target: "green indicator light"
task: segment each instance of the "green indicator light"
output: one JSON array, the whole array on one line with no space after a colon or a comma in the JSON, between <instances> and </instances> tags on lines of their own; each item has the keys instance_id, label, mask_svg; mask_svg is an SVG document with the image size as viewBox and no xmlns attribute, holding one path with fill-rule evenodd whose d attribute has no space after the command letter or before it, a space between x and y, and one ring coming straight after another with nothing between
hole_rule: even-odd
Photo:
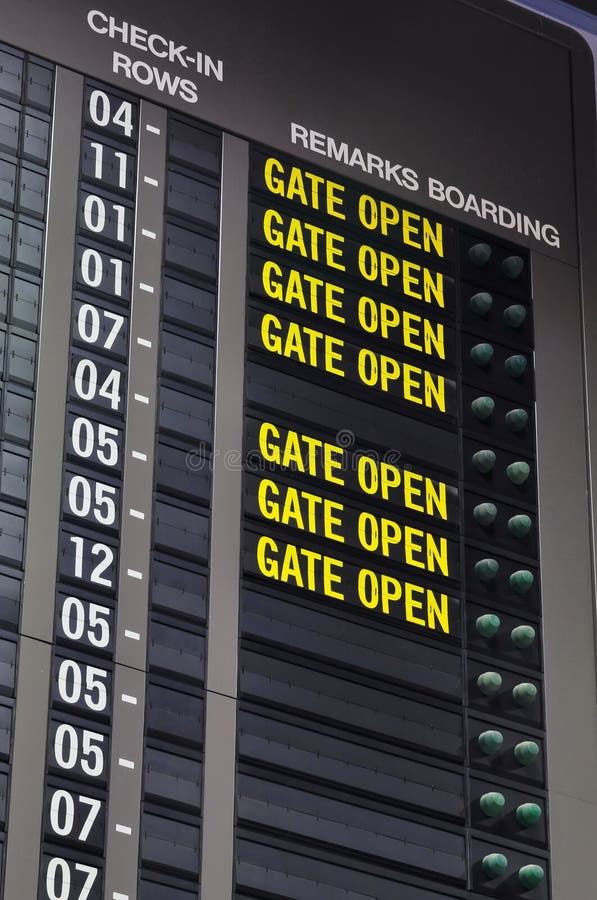
<instances>
[{"instance_id":1,"label":"green indicator light","mask_svg":"<svg viewBox=\"0 0 597 900\"><path fill-rule=\"evenodd\" d=\"M519 805L516 810L516 818L519 823L525 827L530 827L536 824L542 818L542 809L538 804L529 802Z\"/></svg>"},{"instance_id":2,"label":"green indicator light","mask_svg":"<svg viewBox=\"0 0 597 900\"><path fill-rule=\"evenodd\" d=\"M480 367L484 367L488 366L494 354L494 350L491 344L487 343L480 343L471 348L470 356L474 363Z\"/></svg>"},{"instance_id":3,"label":"green indicator light","mask_svg":"<svg viewBox=\"0 0 597 900\"><path fill-rule=\"evenodd\" d=\"M488 639L494 637L501 626L501 619L495 614L484 614L476 619L475 626L477 633L482 637Z\"/></svg>"},{"instance_id":4,"label":"green indicator light","mask_svg":"<svg viewBox=\"0 0 597 900\"><path fill-rule=\"evenodd\" d=\"M506 425L511 431L516 432L522 431L526 426L528 422L528 414L525 409L517 408L506 413L505 420Z\"/></svg>"},{"instance_id":5,"label":"green indicator light","mask_svg":"<svg viewBox=\"0 0 597 900\"><path fill-rule=\"evenodd\" d=\"M488 474L494 467L496 460L496 456L495 452L489 449L485 449L476 452L473 454L472 459L473 464L478 471L483 474Z\"/></svg>"},{"instance_id":6,"label":"green indicator light","mask_svg":"<svg viewBox=\"0 0 597 900\"><path fill-rule=\"evenodd\" d=\"M529 625L521 625L514 628L511 633L511 639L513 644L520 649L527 649L534 643L536 636L535 629Z\"/></svg>"},{"instance_id":7,"label":"green indicator light","mask_svg":"<svg viewBox=\"0 0 597 900\"><path fill-rule=\"evenodd\" d=\"M499 570L499 564L496 559L486 558L475 563L474 570L477 577L486 584L494 581Z\"/></svg>"},{"instance_id":8,"label":"green indicator light","mask_svg":"<svg viewBox=\"0 0 597 900\"><path fill-rule=\"evenodd\" d=\"M536 761L539 756L540 749L537 743L533 741L524 741L517 744L514 749L514 754L517 761L523 766L527 766Z\"/></svg>"},{"instance_id":9,"label":"green indicator light","mask_svg":"<svg viewBox=\"0 0 597 900\"><path fill-rule=\"evenodd\" d=\"M512 695L516 703L523 707L531 705L536 700L538 692L537 688L534 684L522 682L515 686L512 691Z\"/></svg>"},{"instance_id":10,"label":"green indicator light","mask_svg":"<svg viewBox=\"0 0 597 900\"><path fill-rule=\"evenodd\" d=\"M486 502L475 506L473 511L473 515L475 519L481 526L486 527L490 526L495 520L497 516L497 507L492 503Z\"/></svg>"},{"instance_id":11,"label":"green indicator light","mask_svg":"<svg viewBox=\"0 0 597 900\"><path fill-rule=\"evenodd\" d=\"M493 853L485 856L482 861L483 870L488 878L494 878L502 875L508 866L508 860L506 856L500 853Z\"/></svg>"},{"instance_id":12,"label":"green indicator light","mask_svg":"<svg viewBox=\"0 0 597 900\"><path fill-rule=\"evenodd\" d=\"M493 297L488 292L479 292L470 297L469 306L474 313L480 316L485 316L491 308L493 304Z\"/></svg>"},{"instance_id":13,"label":"green indicator light","mask_svg":"<svg viewBox=\"0 0 597 900\"><path fill-rule=\"evenodd\" d=\"M509 576L509 585L512 590L521 595L528 593L534 582L534 578L533 573L528 570L517 570Z\"/></svg>"},{"instance_id":14,"label":"green indicator light","mask_svg":"<svg viewBox=\"0 0 597 900\"><path fill-rule=\"evenodd\" d=\"M533 865L527 865L521 868L518 873L518 877L521 884L527 891L539 885L544 878L545 873L541 866L532 864Z\"/></svg>"},{"instance_id":15,"label":"green indicator light","mask_svg":"<svg viewBox=\"0 0 597 900\"><path fill-rule=\"evenodd\" d=\"M501 266L502 271L507 278L514 280L518 278L524 269L524 260L519 256L514 255L505 258L502 263Z\"/></svg>"},{"instance_id":16,"label":"green indicator light","mask_svg":"<svg viewBox=\"0 0 597 900\"><path fill-rule=\"evenodd\" d=\"M501 749L504 740L503 736L499 731L493 730L489 730L480 734L477 740L480 750L486 755L491 755Z\"/></svg>"},{"instance_id":17,"label":"green indicator light","mask_svg":"<svg viewBox=\"0 0 597 900\"><path fill-rule=\"evenodd\" d=\"M523 538L530 532L532 525L532 521L528 515L524 514L519 514L510 518L508 522L508 529L513 536L517 538Z\"/></svg>"},{"instance_id":18,"label":"green indicator light","mask_svg":"<svg viewBox=\"0 0 597 900\"><path fill-rule=\"evenodd\" d=\"M469 259L472 264L478 267L484 267L488 262L492 253L490 245L486 243L479 243L470 247L468 254Z\"/></svg>"},{"instance_id":19,"label":"green indicator light","mask_svg":"<svg viewBox=\"0 0 597 900\"><path fill-rule=\"evenodd\" d=\"M477 633L482 637L487 639L493 637L498 631L501 625L501 620L496 614L484 614L476 619L475 626Z\"/></svg>"},{"instance_id":20,"label":"green indicator light","mask_svg":"<svg viewBox=\"0 0 597 900\"><path fill-rule=\"evenodd\" d=\"M517 461L507 466L506 471L507 476L511 482L518 486L523 485L527 480L530 473L530 468L529 464L523 461Z\"/></svg>"},{"instance_id":21,"label":"green indicator light","mask_svg":"<svg viewBox=\"0 0 597 900\"><path fill-rule=\"evenodd\" d=\"M479 802L480 808L485 815L492 817L497 815L503 811L506 801L504 795L498 792L489 792L482 795Z\"/></svg>"},{"instance_id":22,"label":"green indicator light","mask_svg":"<svg viewBox=\"0 0 597 900\"><path fill-rule=\"evenodd\" d=\"M528 363L526 357L519 354L508 357L505 361L504 368L508 376L514 379L520 378L526 371Z\"/></svg>"},{"instance_id":23,"label":"green indicator light","mask_svg":"<svg viewBox=\"0 0 597 900\"><path fill-rule=\"evenodd\" d=\"M473 400L471 404L471 410L476 417L481 420L487 420L492 415L495 405L495 401L490 397L484 395Z\"/></svg>"},{"instance_id":24,"label":"green indicator light","mask_svg":"<svg viewBox=\"0 0 597 900\"><path fill-rule=\"evenodd\" d=\"M519 328L525 321L527 314L526 308L522 305L518 304L514 304L506 308L503 314L504 322L508 327Z\"/></svg>"},{"instance_id":25,"label":"green indicator light","mask_svg":"<svg viewBox=\"0 0 597 900\"><path fill-rule=\"evenodd\" d=\"M500 674L496 672L484 672L477 679L477 685L482 693L488 697L497 695L500 691L502 686L503 680Z\"/></svg>"}]
</instances>

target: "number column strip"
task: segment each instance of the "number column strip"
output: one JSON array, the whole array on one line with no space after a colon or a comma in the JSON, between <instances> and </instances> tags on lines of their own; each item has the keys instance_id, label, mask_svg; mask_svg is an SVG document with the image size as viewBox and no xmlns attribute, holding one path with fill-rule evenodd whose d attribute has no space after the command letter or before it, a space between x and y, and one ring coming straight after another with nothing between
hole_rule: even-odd
<instances>
[{"instance_id":1,"label":"number column strip","mask_svg":"<svg viewBox=\"0 0 597 900\"><path fill-rule=\"evenodd\" d=\"M26 571L23 590L20 652L17 679L12 778L4 897L8 900L37 897L46 746L44 731L48 716L49 679L55 597L54 590L61 502L64 429L62 410L57 416L57 405L64 397L68 374L70 325L77 201L81 121L76 111L82 108L83 78L59 67L56 74L44 271L27 540L25 549ZM37 739L32 739L32 723L42 730Z\"/></svg>"},{"instance_id":2,"label":"number column strip","mask_svg":"<svg viewBox=\"0 0 597 900\"><path fill-rule=\"evenodd\" d=\"M154 449L159 341L161 260L164 200L163 179L166 163L167 116L166 111L142 101L140 112L136 214L130 329L126 442L124 455L117 625L108 821L106 841L105 900L120 896L136 897L138 870L138 847L142 777L149 586L152 517L151 512L154 472ZM158 177L159 187L147 182L145 176ZM156 239L149 239L142 233L149 228L155 233ZM134 767L118 765L120 759L132 760ZM137 698L135 706L123 700L123 696ZM155 292L149 294L144 287L148 284L157 286ZM134 402L135 395L142 395L148 402ZM158 127L150 132L146 124Z\"/></svg>"},{"instance_id":3,"label":"number column strip","mask_svg":"<svg viewBox=\"0 0 597 900\"><path fill-rule=\"evenodd\" d=\"M248 144L224 133L222 153L221 217L219 253L217 353L215 391L214 463L213 479L206 695L201 897L230 900L232 893L235 804L237 671L238 659L241 516L241 469L230 465L230 451L240 451L243 445L243 421L248 192Z\"/></svg>"}]
</instances>

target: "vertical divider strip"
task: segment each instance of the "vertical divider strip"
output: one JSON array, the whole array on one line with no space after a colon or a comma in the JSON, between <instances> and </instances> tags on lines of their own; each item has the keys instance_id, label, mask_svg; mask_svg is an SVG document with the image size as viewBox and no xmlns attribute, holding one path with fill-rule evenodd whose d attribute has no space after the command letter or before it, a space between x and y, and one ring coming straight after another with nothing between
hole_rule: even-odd
<instances>
[{"instance_id":1,"label":"vertical divider strip","mask_svg":"<svg viewBox=\"0 0 597 900\"><path fill-rule=\"evenodd\" d=\"M218 292L218 318L216 354L214 453L210 563L210 589L207 656L201 894L205 899L229 900L232 895L235 801L236 737L241 532L241 508L243 425L248 198L248 144L225 133L223 137Z\"/></svg>"},{"instance_id":2,"label":"vertical divider strip","mask_svg":"<svg viewBox=\"0 0 597 900\"><path fill-rule=\"evenodd\" d=\"M133 263L125 453L124 457L113 706L111 759L106 847L105 899L125 898L132 900L137 896L138 850L140 827L147 656L154 458L158 381L159 333L167 122L167 110L142 101L140 110L134 253Z\"/></svg>"},{"instance_id":3,"label":"vertical divider strip","mask_svg":"<svg viewBox=\"0 0 597 900\"><path fill-rule=\"evenodd\" d=\"M55 599L54 588L56 577L61 500L64 435L64 416L56 414L57 407L63 409L68 381L68 360L81 133L80 111L82 107L83 77L57 67L56 73L45 253L28 523L25 552L26 572L23 588L12 759L11 796L6 860L4 897L8 900L37 897L46 746L45 733L37 740L31 740L31 722L46 723L48 715L49 680Z\"/></svg>"}]
</instances>

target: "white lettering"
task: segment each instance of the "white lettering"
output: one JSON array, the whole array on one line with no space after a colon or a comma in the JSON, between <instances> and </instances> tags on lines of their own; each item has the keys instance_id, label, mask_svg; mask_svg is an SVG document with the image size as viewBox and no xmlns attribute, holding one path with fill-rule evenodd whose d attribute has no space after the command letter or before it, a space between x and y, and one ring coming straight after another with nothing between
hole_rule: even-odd
<instances>
[{"instance_id":1,"label":"white lettering","mask_svg":"<svg viewBox=\"0 0 597 900\"><path fill-rule=\"evenodd\" d=\"M352 168L357 168L367 174L374 175L387 182L393 182L414 192L419 189L418 175L415 170L389 160L370 152L365 152L362 148L350 145L345 141L340 141L333 137L306 127L297 123L291 122L291 142L313 152L327 157Z\"/></svg>"},{"instance_id":2,"label":"white lettering","mask_svg":"<svg viewBox=\"0 0 597 900\"><path fill-rule=\"evenodd\" d=\"M557 229L549 223L541 223L540 220L498 204L486 198L479 198L473 193L467 194L455 185L445 185L437 179L429 177L427 183L428 197L441 203L446 203L454 209L460 209L479 218L536 240L540 240L553 247L560 248L560 237Z\"/></svg>"},{"instance_id":3,"label":"white lettering","mask_svg":"<svg viewBox=\"0 0 597 900\"><path fill-rule=\"evenodd\" d=\"M88 12L87 17L88 26L93 32L152 56L160 60L167 59L169 63L185 69L194 68L199 75L222 82L224 78L224 61L201 50L193 50L186 45L157 33L149 33L147 29L139 25L107 15L102 10L94 9ZM156 68L139 63L125 54L113 51L113 72L135 80L142 85L156 84ZM164 89L157 85L159 90L165 90L173 96L176 92L189 103L197 103L197 87L192 81L178 77L175 90L171 86L177 77L160 71L159 78L164 82Z\"/></svg>"},{"instance_id":4,"label":"white lettering","mask_svg":"<svg viewBox=\"0 0 597 900\"><path fill-rule=\"evenodd\" d=\"M198 102L198 90L196 84L188 79L182 79L178 76L139 60L133 61L125 54L114 50L112 67L114 74L120 74L127 78L135 81L139 84L145 86L154 85L161 93L167 93L171 96L178 96L187 103L193 104Z\"/></svg>"},{"instance_id":5,"label":"white lettering","mask_svg":"<svg viewBox=\"0 0 597 900\"><path fill-rule=\"evenodd\" d=\"M108 23L108 17L102 12L98 10L90 10L87 17L87 21L90 28L98 34L105 34L109 31L105 24L103 27L96 24L96 19L104 23Z\"/></svg>"}]
</instances>

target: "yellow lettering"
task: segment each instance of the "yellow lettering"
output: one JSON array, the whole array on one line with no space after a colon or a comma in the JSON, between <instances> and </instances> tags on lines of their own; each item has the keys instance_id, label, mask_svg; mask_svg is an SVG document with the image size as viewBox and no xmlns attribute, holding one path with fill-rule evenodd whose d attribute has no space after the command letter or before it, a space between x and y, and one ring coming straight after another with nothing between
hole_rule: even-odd
<instances>
[{"instance_id":1,"label":"yellow lettering","mask_svg":"<svg viewBox=\"0 0 597 900\"><path fill-rule=\"evenodd\" d=\"M447 546L447 540L443 536L437 539L431 534L427 534L427 566L429 571L434 572L438 570L447 577L449 576L449 568Z\"/></svg>"},{"instance_id":2,"label":"yellow lettering","mask_svg":"<svg viewBox=\"0 0 597 900\"><path fill-rule=\"evenodd\" d=\"M301 170L296 167L292 167L289 177L286 196L290 200L297 200L304 205L309 205L309 201L316 210L318 207L318 186L323 183L323 179L319 176L312 176L311 187L311 201L308 200Z\"/></svg>"},{"instance_id":3,"label":"yellow lettering","mask_svg":"<svg viewBox=\"0 0 597 900\"><path fill-rule=\"evenodd\" d=\"M410 582L402 583L394 577L363 568L359 572L357 582L358 599L365 608L371 610L378 610L387 615L392 612L392 605L403 601L403 616L406 621L420 627L435 630L439 627L446 634L450 633L448 596L441 593L438 599L432 590Z\"/></svg>"},{"instance_id":4,"label":"yellow lettering","mask_svg":"<svg viewBox=\"0 0 597 900\"><path fill-rule=\"evenodd\" d=\"M407 564L433 573L440 571L444 576L449 577L448 547L446 538L440 537L436 539L434 535L406 525L404 531L404 544L405 560Z\"/></svg>"},{"instance_id":5,"label":"yellow lettering","mask_svg":"<svg viewBox=\"0 0 597 900\"><path fill-rule=\"evenodd\" d=\"M424 373L425 405L429 408L436 408L442 412L446 412L445 393L445 381L444 377L440 375L436 376L426 370Z\"/></svg>"},{"instance_id":6,"label":"yellow lettering","mask_svg":"<svg viewBox=\"0 0 597 900\"><path fill-rule=\"evenodd\" d=\"M444 254L443 239L443 225L439 222L434 222L423 216L423 245L426 252L430 252L432 245L438 256L443 258Z\"/></svg>"},{"instance_id":7,"label":"yellow lettering","mask_svg":"<svg viewBox=\"0 0 597 900\"><path fill-rule=\"evenodd\" d=\"M272 442L280 439L280 433L276 426L271 423L263 422L260 427L259 436L259 446L261 454L266 461L276 464L280 464L280 450L278 445Z\"/></svg>"},{"instance_id":8,"label":"yellow lettering","mask_svg":"<svg viewBox=\"0 0 597 900\"><path fill-rule=\"evenodd\" d=\"M413 313L403 312L403 323L404 347L422 352L423 348L422 344L415 339L420 338L421 331L419 327L422 321L421 317Z\"/></svg>"},{"instance_id":9,"label":"yellow lettering","mask_svg":"<svg viewBox=\"0 0 597 900\"><path fill-rule=\"evenodd\" d=\"M358 271L364 279L371 282L379 282L385 287L390 286L395 278L400 276L403 293L407 296L430 303L433 301L442 308L445 304L444 287L444 277L442 273L437 273L408 260L401 260L386 251L378 251L369 245L360 245L358 253Z\"/></svg>"},{"instance_id":10,"label":"yellow lettering","mask_svg":"<svg viewBox=\"0 0 597 900\"><path fill-rule=\"evenodd\" d=\"M428 303L432 302L432 296L439 307L444 308L445 303L444 288L444 277L442 273L435 273L424 267L423 272L423 286L424 300Z\"/></svg>"},{"instance_id":11,"label":"yellow lettering","mask_svg":"<svg viewBox=\"0 0 597 900\"><path fill-rule=\"evenodd\" d=\"M258 507L263 518L313 534L321 534L328 539L344 543L345 537L338 529L342 527L342 513L345 505L308 491L299 489L293 486L280 486L270 479L262 479L259 484L258 493ZM322 527L318 523L318 517L321 513Z\"/></svg>"},{"instance_id":12,"label":"yellow lettering","mask_svg":"<svg viewBox=\"0 0 597 900\"><path fill-rule=\"evenodd\" d=\"M419 225L421 217L417 214L403 209L402 217L403 221L403 240L405 244L420 249L422 244L414 238L420 234L420 227Z\"/></svg>"},{"instance_id":13,"label":"yellow lettering","mask_svg":"<svg viewBox=\"0 0 597 900\"><path fill-rule=\"evenodd\" d=\"M282 268L271 260L263 263L261 275L263 290L268 297L289 305L296 305L302 310L308 311L316 315L321 315L331 320L344 324L346 320L342 314L343 304L344 288L311 275L292 269L286 270L286 275Z\"/></svg>"},{"instance_id":14,"label":"yellow lettering","mask_svg":"<svg viewBox=\"0 0 597 900\"><path fill-rule=\"evenodd\" d=\"M444 520L448 520L446 483L440 482L436 483L431 479L425 477L426 511L428 515L433 516L437 515Z\"/></svg>"},{"instance_id":15,"label":"yellow lettering","mask_svg":"<svg viewBox=\"0 0 597 900\"><path fill-rule=\"evenodd\" d=\"M405 553L405 560L407 564L418 568L425 569L426 567L425 561L417 558L416 554L422 554L424 549L423 542L426 533L420 530L408 525L405 529L405 537L406 537L404 549Z\"/></svg>"},{"instance_id":16,"label":"yellow lettering","mask_svg":"<svg viewBox=\"0 0 597 900\"><path fill-rule=\"evenodd\" d=\"M266 160L264 171L264 178L266 186L271 193L284 196L284 184L281 178L276 173L282 174L284 170L282 163L274 158L271 157Z\"/></svg>"},{"instance_id":17,"label":"yellow lettering","mask_svg":"<svg viewBox=\"0 0 597 900\"><path fill-rule=\"evenodd\" d=\"M292 359L315 368L319 368L341 377L345 377L345 372L339 365L343 359L344 341L293 321L284 323L273 314L264 314L261 321L261 340L264 348L270 352Z\"/></svg>"},{"instance_id":18,"label":"yellow lettering","mask_svg":"<svg viewBox=\"0 0 597 900\"><path fill-rule=\"evenodd\" d=\"M424 299L419 289L420 284L420 275L422 268L420 265L404 260L402 263L402 279L403 291L405 295L418 299Z\"/></svg>"},{"instance_id":19,"label":"yellow lettering","mask_svg":"<svg viewBox=\"0 0 597 900\"><path fill-rule=\"evenodd\" d=\"M443 240L443 227L441 223L435 223L424 217L412 211L398 209L394 204L384 200L379 201L367 194L359 196L358 207L359 223L371 231L379 231L382 235L387 236L393 228L400 227L402 242L417 249L423 248L429 254L432 248L438 256L444 257Z\"/></svg>"},{"instance_id":20,"label":"yellow lettering","mask_svg":"<svg viewBox=\"0 0 597 900\"><path fill-rule=\"evenodd\" d=\"M343 561L293 544L280 544L268 536L260 536L257 543L256 555L259 571L265 577L286 583L291 583L296 587L319 593L334 599L344 600L344 594L341 589L342 577Z\"/></svg>"},{"instance_id":21,"label":"yellow lettering","mask_svg":"<svg viewBox=\"0 0 597 900\"><path fill-rule=\"evenodd\" d=\"M279 521L279 503L275 500L279 495L279 489L275 482L267 479L262 479L259 485L258 492L258 504L261 515L266 519L275 521Z\"/></svg>"},{"instance_id":22,"label":"yellow lettering","mask_svg":"<svg viewBox=\"0 0 597 900\"><path fill-rule=\"evenodd\" d=\"M425 594L425 590L421 587L410 583L405 583L405 616L406 620L422 627L426 627L427 621L416 616L414 610L423 610L423 601L415 599L415 594Z\"/></svg>"},{"instance_id":23,"label":"yellow lettering","mask_svg":"<svg viewBox=\"0 0 597 900\"><path fill-rule=\"evenodd\" d=\"M427 319L423 319L424 342L425 352L429 355L435 354L444 361L446 357L444 339L444 327L442 323L434 323Z\"/></svg>"},{"instance_id":24,"label":"yellow lettering","mask_svg":"<svg viewBox=\"0 0 597 900\"><path fill-rule=\"evenodd\" d=\"M423 481L423 476L411 471L404 471L404 490L405 506L418 512L425 512L424 508L421 503L417 503L415 498L423 497L423 491L419 486Z\"/></svg>"},{"instance_id":25,"label":"yellow lettering","mask_svg":"<svg viewBox=\"0 0 597 900\"><path fill-rule=\"evenodd\" d=\"M277 544L273 539L266 536L261 536L258 541L256 554L259 569L262 574L266 577L277 579L279 571L277 560L269 556L268 553L273 553L277 552Z\"/></svg>"},{"instance_id":26,"label":"yellow lettering","mask_svg":"<svg viewBox=\"0 0 597 900\"><path fill-rule=\"evenodd\" d=\"M280 580L284 582L292 581L298 588L303 588L305 584L299 561L299 555L297 546L288 544L284 555L280 575ZM316 584L314 576L314 570L315 554L307 554L307 586L309 590L315 590ZM317 558L321 560L321 554L316 554Z\"/></svg>"},{"instance_id":27,"label":"yellow lettering","mask_svg":"<svg viewBox=\"0 0 597 900\"><path fill-rule=\"evenodd\" d=\"M427 611L429 628L433 630L437 630L437 626L436 622L438 622L441 629L445 634L450 634L448 597L443 593L440 594L439 604L434 593L428 589L427 592L427 603L428 607Z\"/></svg>"},{"instance_id":28,"label":"yellow lettering","mask_svg":"<svg viewBox=\"0 0 597 900\"><path fill-rule=\"evenodd\" d=\"M338 474L343 470L345 453L344 449L315 437L290 430L283 433L271 422L261 422L258 439L261 454L266 461L315 477L320 477L329 482L342 485L345 483L343 475Z\"/></svg>"},{"instance_id":29,"label":"yellow lettering","mask_svg":"<svg viewBox=\"0 0 597 900\"><path fill-rule=\"evenodd\" d=\"M325 480L337 484L342 485L346 482L343 477L333 473L343 470L344 458L345 453L343 449L335 446L326 442L323 446L323 476Z\"/></svg>"},{"instance_id":30,"label":"yellow lettering","mask_svg":"<svg viewBox=\"0 0 597 900\"><path fill-rule=\"evenodd\" d=\"M402 367L403 377L403 392L405 400L415 403L419 405L423 405L423 398L416 395L413 391L420 390L421 386L421 381L417 380L417 376L422 374L422 370L409 364L404 363Z\"/></svg>"},{"instance_id":31,"label":"yellow lettering","mask_svg":"<svg viewBox=\"0 0 597 900\"><path fill-rule=\"evenodd\" d=\"M291 167L286 181L284 180L285 170L283 164L277 159L271 157L266 160L264 170L264 179L266 186L270 192L292 201L297 201L316 210L324 210L328 215L343 219L347 218L341 209L344 201L344 186L314 173L303 170L296 166Z\"/></svg>"},{"instance_id":32,"label":"yellow lettering","mask_svg":"<svg viewBox=\"0 0 597 900\"><path fill-rule=\"evenodd\" d=\"M342 590L335 590L333 585L341 586L342 582L342 571L344 563L341 561L326 555L323 558L323 592L325 596L335 599L344 600L344 594Z\"/></svg>"},{"instance_id":33,"label":"yellow lettering","mask_svg":"<svg viewBox=\"0 0 597 900\"><path fill-rule=\"evenodd\" d=\"M268 209L264 211L263 222L264 237L269 244L314 261L324 263L330 267L345 271L345 266L341 261L343 253L343 246L345 239L342 235L326 230L321 227L292 217L286 222L284 216L274 209Z\"/></svg>"}]
</instances>

